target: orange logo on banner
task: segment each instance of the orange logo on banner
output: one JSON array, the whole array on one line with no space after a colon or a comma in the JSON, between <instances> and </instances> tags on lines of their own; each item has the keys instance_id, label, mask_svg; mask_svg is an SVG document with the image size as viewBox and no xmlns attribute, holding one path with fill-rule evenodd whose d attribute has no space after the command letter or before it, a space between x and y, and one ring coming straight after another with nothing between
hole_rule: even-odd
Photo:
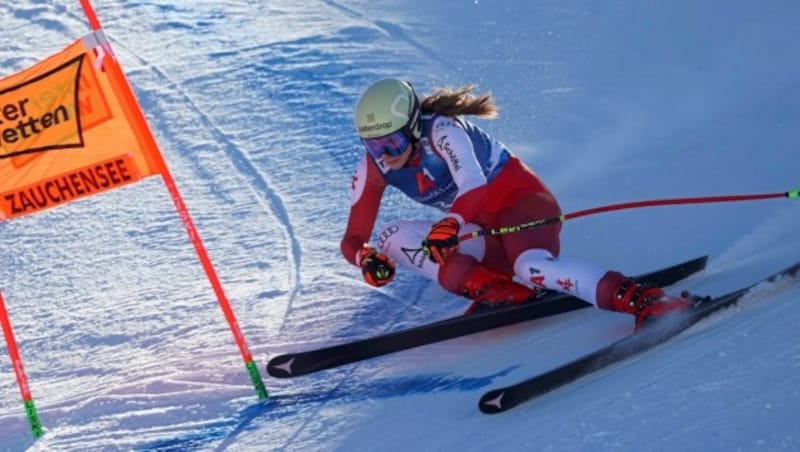
<instances>
[{"instance_id":1,"label":"orange logo on banner","mask_svg":"<svg viewBox=\"0 0 800 452\"><path fill-rule=\"evenodd\" d=\"M84 47L83 40L77 40L69 47L32 67L0 81L0 219L21 216L65 203L78 198L117 187L163 171L163 161L118 65L111 57L104 58L103 69L98 69L95 52Z\"/></svg>"}]
</instances>

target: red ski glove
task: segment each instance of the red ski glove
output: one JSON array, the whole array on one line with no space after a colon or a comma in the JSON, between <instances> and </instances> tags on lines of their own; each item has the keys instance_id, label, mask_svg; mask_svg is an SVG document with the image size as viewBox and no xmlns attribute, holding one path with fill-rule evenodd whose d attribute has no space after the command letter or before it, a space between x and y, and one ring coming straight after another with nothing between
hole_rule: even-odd
<instances>
[{"instance_id":1,"label":"red ski glove","mask_svg":"<svg viewBox=\"0 0 800 452\"><path fill-rule=\"evenodd\" d=\"M393 278L395 274L395 264L390 258L382 253L377 252L373 247L365 244L358 254L359 265L362 270L363 277L367 283L373 286L378 287L388 284Z\"/></svg>"},{"instance_id":2,"label":"red ski glove","mask_svg":"<svg viewBox=\"0 0 800 452\"><path fill-rule=\"evenodd\" d=\"M433 261L441 264L449 256L458 252L459 248L459 243L458 234L460 230L460 225L458 221L451 217L446 217L433 225L426 238L422 243L423 253Z\"/></svg>"}]
</instances>

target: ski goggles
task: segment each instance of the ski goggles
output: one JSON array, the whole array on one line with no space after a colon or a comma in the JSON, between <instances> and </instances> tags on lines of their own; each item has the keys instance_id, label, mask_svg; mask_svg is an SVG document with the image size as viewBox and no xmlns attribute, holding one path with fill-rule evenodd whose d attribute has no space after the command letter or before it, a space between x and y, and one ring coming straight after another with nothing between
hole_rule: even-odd
<instances>
[{"instance_id":1,"label":"ski goggles","mask_svg":"<svg viewBox=\"0 0 800 452\"><path fill-rule=\"evenodd\" d=\"M410 141L404 129L402 129L385 136L361 140L367 150L373 158L378 159L385 153L393 157L398 156L404 152L409 145Z\"/></svg>"}]
</instances>

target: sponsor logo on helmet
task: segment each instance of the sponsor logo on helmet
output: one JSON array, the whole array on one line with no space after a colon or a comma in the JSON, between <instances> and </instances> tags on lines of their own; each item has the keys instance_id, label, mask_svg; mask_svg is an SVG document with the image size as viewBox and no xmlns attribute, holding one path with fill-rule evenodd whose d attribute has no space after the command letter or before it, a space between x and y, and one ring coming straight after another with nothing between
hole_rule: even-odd
<instances>
[{"instance_id":1,"label":"sponsor logo on helmet","mask_svg":"<svg viewBox=\"0 0 800 452\"><path fill-rule=\"evenodd\" d=\"M398 94L390 106L390 111L393 115L397 117L402 118L406 121L409 121L412 111L412 103L411 105L412 98L410 94ZM406 104L405 113L402 109L402 103L405 102Z\"/></svg>"},{"instance_id":2,"label":"sponsor logo on helmet","mask_svg":"<svg viewBox=\"0 0 800 452\"><path fill-rule=\"evenodd\" d=\"M392 129L393 125L391 121L380 123L367 125L358 127L358 131L363 133L365 132L369 132L384 129ZM374 122L374 116L373 119ZM369 123L369 118L368 121Z\"/></svg>"}]
</instances>

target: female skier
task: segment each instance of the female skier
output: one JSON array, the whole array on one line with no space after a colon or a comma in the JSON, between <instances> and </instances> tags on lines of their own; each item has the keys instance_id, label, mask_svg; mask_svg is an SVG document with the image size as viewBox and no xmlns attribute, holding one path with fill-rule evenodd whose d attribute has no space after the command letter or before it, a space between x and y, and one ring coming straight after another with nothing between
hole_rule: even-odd
<instances>
[{"instance_id":1,"label":"female skier","mask_svg":"<svg viewBox=\"0 0 800 452\"><path fill-rule=\"evenodd\" d=\"M590 263L560 256L560 222L504 235L479 237L459 243L458 235L476 230L520 224L560 215L561 210L554 196L538 176L500 142L462 117L468 115L493 119L497 111L490 94L473 95L473 86L439 90L420 101L410 83L396 79L383 79L369 86L358 101L355 112L355 126L366 151L355 170L351 190L351 211L341 247L345 259L360 268L367 283L377 287L389 283L395 275L395 262L438 283L446 290L473 300L468 313L477 306L525 302L543 288L577 296L601 309L635 314L637 330L648 317L688 308L687 300L665 295L662 289L635 281L615 271L608 271ZM401 219L385 225L378 236L377 249L369 244L384 191L387 186L393 186L418 203L439 209L446 215L437 222Z\"/></svg>"}]
</instances>

